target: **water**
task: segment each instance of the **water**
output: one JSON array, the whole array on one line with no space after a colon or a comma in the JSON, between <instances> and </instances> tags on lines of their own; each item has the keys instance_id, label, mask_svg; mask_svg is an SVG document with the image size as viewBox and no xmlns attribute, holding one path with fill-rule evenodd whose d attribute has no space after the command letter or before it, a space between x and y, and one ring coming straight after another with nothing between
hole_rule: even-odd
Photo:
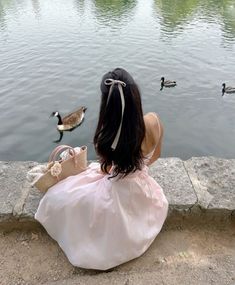
<instances>
[{"instance_id":1,"label":"water","mask_svg":"<svg viewBox=\"0 0 235 285\"><path fill-rule=\"evenodd\" d=\"M114 1L94 0L0 0L0 116L1 120L0 131L0 160L29 160L46 161L51 150L57 145L52 142L60 137L56 129L57 118L49 119L50 112L58 110L63 115L83 105L88 107L84 123L72 132L64 133L61 143L73 146L87 144L89 149L89 159L95 159L92 142L98 116L100 95L99 86L102 74L116 67L122 67L128 70L136 80L141 90L144 112L154 111L160 114L165 130L162 157L174 156L186 159L195 156L211 155L235 159L235 95L221 96L221 84L225 82L230 85L235 85L235 0L127 0ZM159 91L161 75L178 82L176 87Z\"/></svg>"}]
</instances>

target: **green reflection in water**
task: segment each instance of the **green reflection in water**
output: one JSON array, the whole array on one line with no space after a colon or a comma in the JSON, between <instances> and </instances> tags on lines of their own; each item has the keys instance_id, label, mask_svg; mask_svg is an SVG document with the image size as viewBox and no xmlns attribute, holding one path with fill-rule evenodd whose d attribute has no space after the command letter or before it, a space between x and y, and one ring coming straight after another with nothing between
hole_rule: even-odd
<instances>
[{"instance_id":1,"label":"green reflection in water","mask_svg":"<svg viewBox=\"0 0 235 285\"><path fill-rule=\"evenodd\" d=\"M31 0L33 10L36 17L36 18L40 18L41 7L40 6L40 1L38 0Z\"/></svg>"},{"instance_id":2,"label":"green reflection in water","mask_svg":"<svg viewBox=\"0 0 235 285\"><path fill-rule=\"evenodd\" d=\"M27 1L21 0L23 1L5 0L0 0L0 28L5 29L7 26L7 19L6 15L12 15L16 17L18 13L21 9L21 8L25 6L26 2Z\"/></svg>"},{"instance_id":3,"label":"green reflection in water","mask_svg":"<svg viewBox=\"0 0 235 285\"><path fill-rule=\"evenodd\" d=\"M94 0L95 9L96 15L97 13L97 18L103 22L108 22L106 23L112 24L113 22L117 23L121 21L122 19L126 18L130 18L132 13L133 8L137 5L136 0Z\"/></svg>"},{"instance_id":4,"label":"green reflection in water","mask_svg":"<svg viewBox=\"0 0 235 285\"><path fill-rule=\"evenodd\" d=\"M40 13L41 9L40 4L40 0L23 0L19 1L9 0L0 0L0 28L4 29L8 26L7 25L6 15L12 16L15 18L19 17L22 15L20 13L22 9L23 9L28 6L26 5L29 3L31 3L32 8L36 18L40 19Z\"/></svg>"},{"instance_id":5,"label":"green reflection in water","mask_svg":"<svg viewBox=\"0 0 235 285\"><path fill-rule=\"evenodd\" d=\"M235 0L155 0L155 6L158 13L160 13L162 21L161 24L162 28L167 32L171 33L179 29L184 28L185 24L195 19L203 20L203 22L213 23L213 22L222 24L222 29L226 37L235 39Z\"/></svg>"},{"instance_id":6,"label":"green reflection in water","mask_svg":"<svg viewBox=\"0 0 235 285\"><path fill-rule=\"evenodd\" d=\"M223 26L222 29L225 38L235 38L235 1L233 0L211 0L203 1L201 0L199 3L200 9L200 13L203 15L212 22L216 22L220 21Z\"/></svg>"},{"instance_id":7,"label":"green reflection in water","mask_svg":"<svg viewBox=\"0 0 235 285\"><path fill-rule=\"evenodd\" d=\"M162 17L162 22L163 28L170 32L173 31L180 25L187 21L197 8L198 6L198 0L156 0L155 2L157 9L160 13Z\"/></svg>"},{"instance_id":8,"label":"green reflection in water","mask_svg":"<svg viewBox=\"0 0 235 285\"><path fill-rule=\"evenodd\" d=\"M132 9L135 6L136 2L135 0L94 0L96 8L100 10L102 13L106 13L106 14L110 12L120 16L123 14L121 13L128 11L128 9Z\"/></svg>"},{"instance_id":9,"label":"green reflection in water","mask_svg":"<svg viewBox=\"0 0 235 285\"><path fill-rule=\"evenodd\" d=\"M85 1L83 0L74 0L74 6L76 10L77 10L80 15L84 14L85 8L86 4L85 6Z\"/></svg>"},{"instance_id":10,"label":"green reflection in water","mask_svg":"<svg viewBox=\"0 0 235 285\"><path fill-rule=\"evenodd\" d=\"M234 5L229 5L223 9L222 9L221 13L224 25L224 27L223 32L224 32L226 37L229 37L235 39L235 2Z\"/></svg>"},{"instance_id":11,"label":"green reflection in water","mask_svg":"<svg viewBox=\"0 0 235 285\"><path fill-rule=\"evenodd\" d=\"M0 28L4 29L6 26L5 20L6 14L5 10L6 8L4 7L9 6L10 6L10 4L11 0L6 1L2 0L4 1L0 1Z\"/></svg>"}]
</instances>

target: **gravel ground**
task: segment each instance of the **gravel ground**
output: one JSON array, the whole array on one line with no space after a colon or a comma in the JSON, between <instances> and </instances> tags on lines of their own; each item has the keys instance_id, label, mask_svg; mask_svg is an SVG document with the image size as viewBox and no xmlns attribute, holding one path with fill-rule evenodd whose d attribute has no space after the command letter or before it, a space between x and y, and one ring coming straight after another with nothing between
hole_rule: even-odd
<instances>
[{"instance_id":1,"label":"gravel ground","mask_svg":"<svg viewBox=\"0 0 235 285\"><path fill-rule=\"evenodd\" d=\"M0 285L31 285L38 284L57 285L98 284L107 285L114 284L131 285L154 284L179 285L183 284L198 285L202 284L235 285L235 227L231 225L224 226L219 228L215 226L191 226L177 226L165 227L156 239L148 251L141 257L106 272L90 270L85 270L73 267L69 262L55 241L52 240L44 231L39 229L32 231L20 230L8 232L6 230L0 232Z\"/></svg>"}]
</instances>

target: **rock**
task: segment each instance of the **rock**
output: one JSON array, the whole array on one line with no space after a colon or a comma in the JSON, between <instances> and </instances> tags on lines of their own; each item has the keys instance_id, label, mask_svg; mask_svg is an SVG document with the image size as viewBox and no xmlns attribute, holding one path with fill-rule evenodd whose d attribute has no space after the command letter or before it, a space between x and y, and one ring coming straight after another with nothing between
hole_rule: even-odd
<instances>
[{"instance_id":1,"label":"rock","mask_svg":"<svg viewBox=\"0 0 235 285\"><path fill-rule=\"evenodd\" d=\"M38 234L36 234L32 232L31 235L31 240L38 240L39 239Z\"/></svg>"}]
</instances>

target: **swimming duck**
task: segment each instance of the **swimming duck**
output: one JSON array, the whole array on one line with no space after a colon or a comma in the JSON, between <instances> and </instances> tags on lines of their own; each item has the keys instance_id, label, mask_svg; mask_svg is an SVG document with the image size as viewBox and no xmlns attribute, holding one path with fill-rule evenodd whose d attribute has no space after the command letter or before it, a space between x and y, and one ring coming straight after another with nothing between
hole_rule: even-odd
<instances>
[{"instance_id":1,"label":"swimming duck","mask_svg":"<svg viewBox=\"0 0 235 285\"><path fill-rule=\"evenodd\" d=\"M177 85L176 82L176 81L167 80L166 81L164 77L161 77L161 89L159 90L162 90L164 86L165 87L173 87Z\"/></svg>"},{"instance_id":2,"label":"swimming duck","mask_svg":"<svg viewBox=\"0 0 235 285\"><path fill-rule=\"evenodd\" d=\"M222 95L223 97L224 93L230 94L231 93L235 93L235 87L230 87L229 85L227 88L225 83L223 83L222 86L223 87L222 90Z\"/></svg>"},{"instance_id":3,"label":"swimming duck","mask_svg":"<svg viewBox=\"0 0 235 285\"><path fill-rule=\"evenodd\" d=\"M88 109L84 106L62 118L59 112L58 111L52 112L51 117L53 117L53 116L58 118L58 122L57 127L58 131L62 132L65 131L70 131L77 127L78 126L83 122L85 114L85 111Z\"/></svg>"}]
</instances>

